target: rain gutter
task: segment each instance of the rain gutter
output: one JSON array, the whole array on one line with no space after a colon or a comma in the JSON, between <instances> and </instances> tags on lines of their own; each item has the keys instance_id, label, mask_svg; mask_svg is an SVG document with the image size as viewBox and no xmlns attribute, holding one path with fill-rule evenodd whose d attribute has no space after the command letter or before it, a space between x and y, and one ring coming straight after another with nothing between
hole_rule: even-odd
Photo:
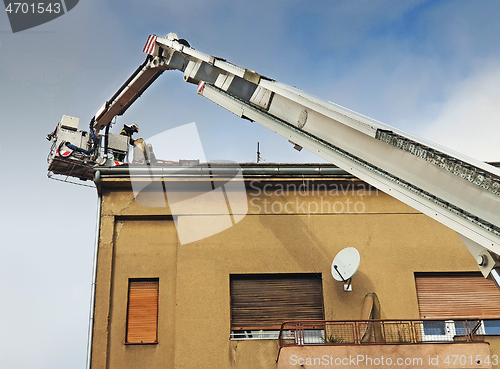
<instances>
[{"instance_id":1,"label":"rain gutter","mask_svg":"<svg viewBox=\"0 0 500 369\"><path fill-rule=\"evenodd\" d=\"M196 176L235 176L241 170L243 177L250 177L263 176L267 177L282 176L347 176L352 177L352 175L342 169L337 167L325 166L268 166L263 167L259 166L241 167L236 165L232 166L199 166L195 167L161 166L156 167L152 166L129 166L125 165L114 167L98 167L94 168L94 179L97 183L102 179L109 178L148 177L173 177Z\"/></svg>"}]
</instances>

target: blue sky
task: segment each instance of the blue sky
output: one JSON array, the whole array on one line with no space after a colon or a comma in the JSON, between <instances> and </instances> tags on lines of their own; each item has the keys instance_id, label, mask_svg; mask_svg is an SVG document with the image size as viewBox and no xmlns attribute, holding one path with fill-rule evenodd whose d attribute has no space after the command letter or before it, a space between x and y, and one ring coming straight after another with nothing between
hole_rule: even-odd
<instances>
[{"instance_id":1,"label":"blue sky","mask_svg":"<svg viewBox=\"0 0 500 369\"><path fill-rule=\"evenodd\" d=\"M142 49L149 34L165 35L174 31L200 51L217 56L303 90L326 101L332 101L400 129L436 142L481 160L499 161L500 101L500 2L495 0L413 1L380 0L276 1L199 0L189 1L114 1L81 0L68 14L35 28L14 34L10 30L6 13L0 13L0 104L3 208L1 222L3 256L0 271L0 346L0 368L84 368L85 363L97 197L95 189L52 181L46 178L46 157L50 146L45 137L64 114L80 118L80 128L84 129L91 118L145 58ZM196 94L196 86L184 83L180 72L165 72L119 121L113 130L118 131L123 123L138 123L141 129L140 136L147 138L183 124L196 122L207 158L246 162L255 160L256 144L260 142L262 155L267 162L312 162L320 160L308 152L296 152L286 140L254 123L241 120Z\"/></svg>"}]
</instances>

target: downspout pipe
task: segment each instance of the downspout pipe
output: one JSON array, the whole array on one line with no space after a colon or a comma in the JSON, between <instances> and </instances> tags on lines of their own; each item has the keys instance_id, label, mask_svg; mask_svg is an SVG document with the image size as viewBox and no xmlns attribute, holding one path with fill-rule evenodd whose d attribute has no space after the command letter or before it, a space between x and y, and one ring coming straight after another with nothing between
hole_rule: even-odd
<instances>
[{"instance_id":1,"label":"downspout pipe","mask_svg":"<svg viewBox=\"0 0 500 369\"><path fill-rule=\"evenodd\" d=\"M98 200L97 207L95 240L94 251L93 272L91 290L91 298L89 318L88 338L87 349L87 357L86 368L91 369L92 363L92 353L93 333L94 325L95 303L96 288L97 272L97 266L98 256L100 237L101 219L102 203L102 194L100 190L100 184L96 181L96 185L98 192Z\"/></svg>"}]
</instances>

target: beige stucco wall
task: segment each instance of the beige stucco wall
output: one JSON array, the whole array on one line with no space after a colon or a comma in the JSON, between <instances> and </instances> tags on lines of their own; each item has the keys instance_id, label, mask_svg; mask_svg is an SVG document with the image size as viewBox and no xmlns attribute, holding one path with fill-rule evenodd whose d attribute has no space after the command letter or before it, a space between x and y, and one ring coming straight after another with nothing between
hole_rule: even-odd
<instances>
[{"instance_id":1,"label":"beige stucco wall","mask_svg":"<svg viewBox=\"0 0 500 369\"><path fill-rule=\"evenodd\" d=\"M306 191L294 191L304 180L299 181L247 182L248 214L238 223L222 232L198 241L180 245L168 205L152 207L139 205L128 187L112 180L103 183L103 194L93 350L93 368L275 368L278 350L277 341L230 341L229 275L238 273L321 273L323 281L325 318L339 320L360 319L364 295L376 291L381 305L381 319L419 319L419 314L413 272L477 270L474 260L454 232L394 199L359 182L350 180L314 182L328 186ZM159 300L158 345L124 345L125 333L128 278L159 277ZM342 284L334 281L330 273L331 261L340 250L349 246L358 248L362 262L352 281L354 292L344 292ZM221 214L205 214L208 219Z\"/></svg>"}]
</instances>

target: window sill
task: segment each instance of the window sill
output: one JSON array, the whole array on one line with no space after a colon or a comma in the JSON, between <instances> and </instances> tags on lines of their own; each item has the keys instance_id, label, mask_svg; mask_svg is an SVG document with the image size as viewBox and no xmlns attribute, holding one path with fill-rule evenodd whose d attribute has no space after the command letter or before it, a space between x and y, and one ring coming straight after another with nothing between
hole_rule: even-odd
<instances>
[{"instance_id":1,"label":"window sill","mask_svg":"<svg viewBox=\"0 0 500 369\"><path fill-rule=\"evenodd\" d=\"M123 344L128 345L156 345L159 343L157 342L145 342L147 343L140 342L134 343L136 342L126 342Z\"/></svg>"}]
</instances>

